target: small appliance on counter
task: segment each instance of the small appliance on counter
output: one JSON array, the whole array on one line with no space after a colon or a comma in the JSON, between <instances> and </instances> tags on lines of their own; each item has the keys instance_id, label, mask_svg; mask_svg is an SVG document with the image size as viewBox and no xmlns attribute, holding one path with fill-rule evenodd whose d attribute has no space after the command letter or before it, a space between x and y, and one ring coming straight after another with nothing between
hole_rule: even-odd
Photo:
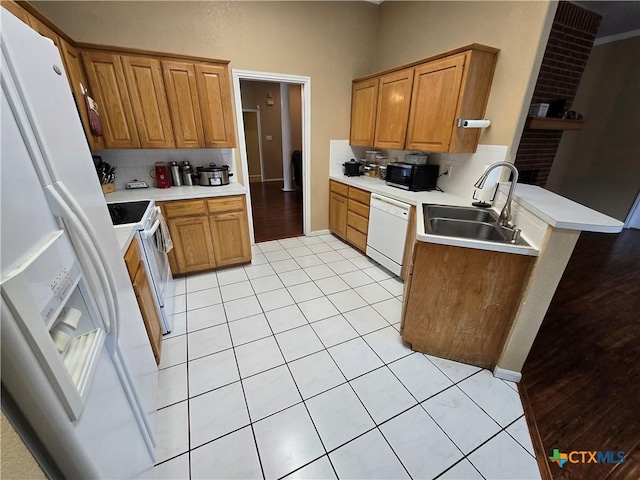
<instances>
[{"instance_id":1,"label":"small appliance on counter","mask_svg":"<svg viewBox=\"0 0 640 480\"><path fill-rule=\"evenodd\" d=\"M214 163L211 163L209 167L199 167L197 168L199 179L199 185L204 186L221 186L229 184L229 177L233 176L233 173L229 173L229 166L227 165L218 166Z\"/></svg>"},{"instance_id":2,"label":"small appliance on counter","mask_svg":"<svg viewBox=\"0 0 640 480\"><path fill-rule=\"evenodd\" d=\"M188 186L194 186L194 173L189 161L183 161L180 168L182 175L183 185Z\"/></svg>"},{"instance_id":3,"label":"small appliance on counter","mask_svg":"<svg viewBox=\"0 0 640 480\"><path fill-rule=\"evenodd\" d=\"M170 179L168 170L165 164L161 162L157 162L155 165L155 176L156 184L157 188L163 189L170 188L171 184L170 183Z\"/></svg>"},{"instance_id":4,"label":"small appliance on counter","mask_svg":"<svg viewBox=\"0 0 640 480\"><path fill-rule=\"evenodd\" d=\"M343 164L344 168L344 175L349 176L358 176L363 175L363 164L355 159L351 159L350 161Z\"/></svg>"},{"instance_id":5,"label":"small appliance on counter","mask_svg":"<svg viewBox=\"0 0 640 480\"><path fill-rule=\"evenodd\" d=\"M170 162L170 166L172 182L174 186L181 186L183 185L181 172L180 169L179 163L175 161L171 161L173 162Z\"/></svg>"},{"instance_id":6,"label":"small appliance on counter","mask_svg":"<svg viewBox=\"0 0 640 480\"><path fill-rule=\"evenodd\" d=\"M429 191L435 189L439 172L439 165L413 164L402 162L392 162L387 165L386 174L386 184L411 191Z\"/></svg>"}]
</instances>

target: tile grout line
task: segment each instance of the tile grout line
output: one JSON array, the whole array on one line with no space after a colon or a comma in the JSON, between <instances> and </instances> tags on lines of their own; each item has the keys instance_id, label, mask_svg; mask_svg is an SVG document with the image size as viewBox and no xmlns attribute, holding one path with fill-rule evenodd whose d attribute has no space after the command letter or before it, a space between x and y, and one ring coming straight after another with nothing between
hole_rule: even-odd
<instances>
[{"instance_id":1,"label":"tile grout line","mask_svg":"<svg viewBox=\"0 0 640 480\"><path fill-rule=\"evenodd\" d=\"M364 337L365 336L386 328L390 326L395 329L394 323L392 325L386 317L381 317L386 321L388 325L372 331L365 334L360 334L354 327L354 330L357 334L357 336L353 338L328 347L326 345L318 335L313 327L313 323L319 322L327 319L332 317L332 316L317 320L313 322L309 322L309 321L302 311L304 317L308 324L291 328L278 333L278 334L294 330L301 327L306 326L311 326L313 332L315 336L320 342L324 347L324 348L320 350L289 361L287 361L282 352L282 350L271 325L267 319L267 323L282 356L285 361L284 365L286 365L289 372L294 381L297 390L302 400L302 401L289 406L263 418L256 421L261 421L269 417L301 403L305 403L305 408L320 439L325 451L325 454L318 458L313 460L307 464L306 464L287 474L288 475L303 468L313 462L325 455L327 456L334 471L337 475L335 468L329 457L329 453L324 445L324 443L321 438L309 411L306 405L306 401L327 392L328 391L339 387L344 385L344 382L329 389L318 393L306 399L303 398L289 364L290 363L324 351L328 353L333 362L344 377L344 374L329 351L329 348L348 342L357 338L362 338L367 346L371 349L378 358L382 361L383 365L372 370L364 373L350 380L346 380L346 383L349 383L350 387L354 392L362 405L370 416L370 414L357 394L350 382L376 370L386 367L389 369L394 376L406 390L408 390L406 387L389 367L389 365L409 356L413 354L422 354L419 352L411 352L406 355L388 362L388 363L383 360L378 353L369 344ZM426 413L428 414L424 408L423 403L446 390L454 386L456 386L460 383L481 371L481 369L474 373L465 377L457 382L453 381L443 370L432 362L429 358L425 356L430 362L433 365L440 371L444 374L447 379L452 382L452 385L440 391L435 393L423 401L422 402L418 401L416 397L409 391L409 393L418 403L416 404L421 406ZM314 284L322 293L325 298L329 297L323 290L319 288L316 282L325 278L329 278L330 277L325 277L315 280L310 277L310 282L305 282L293 284L288 286L282 281L281 274L289 272L276 272L274 269L274 273L269 273L271 274L265 276L275 275L282 284L287 293L292 297L291 293L288 290L290 287L303 284L310 283ZM378 429L385 440L389 443L379 427L385 423L415 407L417 405L412 405L412 406L408 408L388 419L383 422L379 425L376 424L375 420L372 419L375 425L375 427L367 431L348 441L332 450L332 452L345 445L368 433L374 429ZM230 321L226 318L227 328L232 342L232 346L231 348L234 352L234 356L238 370L239 372L239 366L237 357L235 353L235 349L237 346L246 345L253 342L260 340L261 339L257 339L238 345L234 345L233 338L231 335L231 330L229 326ZM501 430L481 444L477 447L470 451L469 454L473 453L484 445L490 440L510 426L517 421L523 416L521 415L503 428L499 423ZM398 296L382 285L380 285L383 289L391 294L391 298L383 300L379 302L375 302L375 304L371 304L367 301L357 292L355 292L358 296L358 297L363 299L366 304L365 306L371 306L374 310L376 309L372 306L383 301L394 299L398 300ZM349 321L343 314L365 307L360 307L342 312L338 309L338 315L342 316L353 329L353 325ZM472 400L474 404L475 404L496 423L495 419L490 415L479 405L463 390L459 387L458 387L464 394ZM248 274L246 280L240 280L241 282L248 281L251 288L257 299L257 296L255 290L251 281L262 277L248 278ZM459 463L464 459L468 460L466 454L465 456L463 452L463 457L457 462L451 466L446 470L440 473L439 476L443 475L447 471L452 468ZM343 275L338 273L329 266L324 260L320 259L324 263L320 264L326 266L337 276L343 281L345 280L339 275ZM364 285L380 284L380 282L395 278L392 277L380 280L376 280L370 277L373 282ZM245 405L248 412L248 406L244 389L243 380L244 380L241 376L239 380L242 386L243 390L243 394L245 398ZM282 364L264 371L251 375L245 378L249 378L251 377L282 366ZM250 418L250 424L252 427L252 431L254 435L254 442L256 445L256 451L257 449L257 442L253 428L254 421ZM186 279L185 280L185 304L186 302L186 295L194 292L189 292ZM512 435L507 432L508 435L521 447L529 453L524 446L521 445ZM304 273L304 268L295 259L301 257L291 257ZM230 349L226 349L210 354L198 358L202 358L229 350ZM363 272L363 268L353 265L358 269L353 271L354 272L358 271L363 273L368 276L365 272ZM258 301L262 314L266 317L264 309L258 299ZM187 318L186 320L187 326L186 330L188 330L188 305L186 311L184 312ZM188 339L188 334L194 332L185 331L185 333L172 338L176 338L183 335L187 335L187 341ZM351 285L347 284L349 288L346 290L341 291L354 290L360 287L352 287ZM229 433L205 443L209 443L214 441L227 435L234 432L229 432ZM190 399L189 394L189 387L188 383L187 384L187 401L191 400ZM435 422L442 431L450 438L442 428L437 422ZM287 248L280 245L285 252L290 255L287 250ZM298 302L293 298L294 302L292 305L298 306ZM262 462L258 453L259 462L262 470ZM204 393L206 393L224 387L220 386L214 389ZM407 469L399 458L398 459L405 470ZM273 269L269 260L267 260L266 265L269 265ZM251 316L239 318L233 321L240 320ZM232 285L240 282L233 282L226 285ZM477 469L475 465L471 462L470 462L476 471ZM337 309L337 308L333 302L329 300L333 306ZM170 368L181 364L176 364L166 368ZM270 310L268 311L273 311L287 306ZM168 459L159 463L163 463L172 459ZM222 306L224 309L224 301L221 301ZM187 370L188 364L191 360L187 359ZM188 340L187 342L187 356L188 354ZM330 245L329 246L333 248L333 251L338 251ZM221 289L219 282L218 283L218 289ZM232 382L230 383L223 386L226 386L236 382ZM390 447L394 453L393 447L389 444ZM191 470L191 459L189 457L190 466ZM269 336L260 338L262 339L271 337ZM313 255L317 256L318 255L313 251ZM190 444L189 446L189 454L191 451ZM460 448L452 441L456 446L460 451ZM350 261L349 257L344 260ZM187 371L187 382L188 382L188 377L188 370ZM340 292L333 292L330 294L337 293L341 293ZM222 298L221 290L220 291L221 300ZM168 405L163 408L176 404L175 404ZM189 433L189 443L190 441L190 431ZM206 290L207 289L197 290L198 291ZM509 385L506 385L510 388L513 388ZM377 310L375 311L382 316ZM377 265L372 264L371 266L375 266ZM323 242L325 240L319 239ZM261 292L266 294L268 292ZM211 326L221 326L219 325L215 325ZM205 394L198 394L197 396ZM303 246L308 247L306 244ZM344 272L347 273L353 273L351 272ZM364 268L370 268L369 266ZM246 276L246 271L244 271L244 272ZM215 286L210 288L216 288ZM276 290L283 287L279 287ZM321 296L316 298L322 298ZM210 326L205 328L211 328ZM193 331L199 331L200 329ZM239 297L242 298L247 298L245 297ZM312 255L310 254L305 256ZM339 261L335 261L336 263ZM234 431L238 431L238 429ZM216 277L217 280L217 274ZM264 476L264 470L263 473Z\"/></svg>"}]
</instances>

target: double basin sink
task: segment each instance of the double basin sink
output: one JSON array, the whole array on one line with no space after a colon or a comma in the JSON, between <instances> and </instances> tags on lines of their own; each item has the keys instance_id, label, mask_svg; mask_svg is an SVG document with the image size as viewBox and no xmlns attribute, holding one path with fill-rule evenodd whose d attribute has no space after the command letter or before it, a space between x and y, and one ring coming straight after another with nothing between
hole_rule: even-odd
<instances>
[{"instance_id":1,"label":"double basin sink","mask_svg":"<svg viewBox=\"0 0 640 480\"><path fill-rule=\"evenodd\" d=\"M498 221L499 217L494 211L473 207L461 207L423 204L425 231L430 234L508 244L528 246L527 242L517 235L514 240L513 230L499 225Z\"/></svg>"}]
</instances>

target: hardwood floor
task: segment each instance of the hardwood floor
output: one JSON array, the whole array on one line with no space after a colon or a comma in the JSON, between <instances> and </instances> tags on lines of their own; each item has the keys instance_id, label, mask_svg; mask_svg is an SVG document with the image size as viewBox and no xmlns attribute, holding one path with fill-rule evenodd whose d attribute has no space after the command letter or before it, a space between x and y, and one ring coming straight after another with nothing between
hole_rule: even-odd
<instances>
[{"instance_id":1,"label":"hardwood floor","mask_svg":"<svg viewBox=\"0 0 640 480\"><path fill-rule=\"evenodd\" d=\"M250 185L255 241L260 242L303 235L302 191L282 192L282 182L265 182L263 183L251 183Z\"/></svg>"},{"instance_id":2,"label":"hardwood floor","mask_svg":"<svg viewBox=\"0 0 640 480\"><path fill-rule=\"evenodd\" d=\"M640 230L625 230L617 235L582 233L563 276L523 370L522 384L526 389L547 457L556 448L565 453L575 451L626 451L626 460L623 464L566 463L562 469L555 463L549 465L554 479L640 479Z\"/></svg>"}]
</instances>

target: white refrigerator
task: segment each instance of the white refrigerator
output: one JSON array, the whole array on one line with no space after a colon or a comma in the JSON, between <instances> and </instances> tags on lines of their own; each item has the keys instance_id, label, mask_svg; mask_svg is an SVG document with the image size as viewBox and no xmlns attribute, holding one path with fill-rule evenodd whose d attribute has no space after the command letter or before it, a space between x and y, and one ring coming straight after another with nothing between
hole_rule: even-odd
<instances>
[{"instance_id":1,"label":"white refrigerator","mask_svg":"<svg viewBox=\"0 0 640 480\"><path fill-rule=\"evenodd\" d=\"M133 478L153 466L155 441L155 400L158 372L138 306L119 248L59 53L54 44L2 9L0 20L1 52L0 220L1 356L2 409L50 478Z\"/></svg>"}]
</instances>

